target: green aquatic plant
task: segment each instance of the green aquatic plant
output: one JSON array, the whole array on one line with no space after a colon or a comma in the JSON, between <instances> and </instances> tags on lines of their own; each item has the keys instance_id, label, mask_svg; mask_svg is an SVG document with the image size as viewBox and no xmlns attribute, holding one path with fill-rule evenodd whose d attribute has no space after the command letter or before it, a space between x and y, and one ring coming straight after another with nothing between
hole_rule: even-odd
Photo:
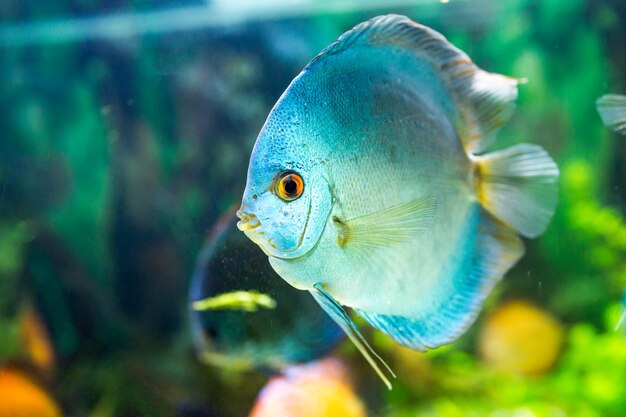
<instances>
[{"instance_id":1,"label":"green aquatic plant","mask_svg":"<svg viewBox=\"0 0 626 417\"><path fill-rule=\"evenodd\" d=\"M399 409L386 415L390 417L426 416L433 417L465 416L469 415L514 417L521 415L531 417L548 417L556 415L571 417L618 417L626 407L626 386L622 383L626 377L626 343L622 335L613 331L609 322L604 330L598 330L588 323L580 323L569 330L565 351L554 371L538 377L521 377L497 371L477 361L473 355L458 351L453 351L441 356L429 359L430 369L428 393L417 406L410 403L415 394L411 394L409 398L396 395L395 399ZM400 387L406 393L412 392L406 387Z\"/></svg>"},{"instance_id":2,"label":"green aquatic plant","mask_svg":"<svg viewBox=\"0 0 626 417\"><path fill-rule=\"evenodd\" d=\"M0 294L15 294L17 290L17 282L22 269L24 265L25 251L25 247L32 239L34 235L34 229L33 225L26 221L11 223L0 222L0 255ZM8 309L8 304L14 302L10 298L4 297L0 297L0 311L4 312Z\"/></svg>"},{"instance_id":3,"label":"green aquatic plant","mask_svg":"<svg viewBox=\"0 0 626 417\"><path fill-rule=\"evenodd\" d=\"M603 308L608 300L618 302L626 286L626 219L617 207L604 204L598 199L595 185L596 177L593 166L587 161L582 159L572 159L563 166L561 211L556 228L558 232L567 233L568 239L565 247L562 239L556 233L549 235L543 245L545 256L559 283L559 294L554 294L550 303L551 309L570 319L578 320L583 318L597 325L601 325ZM563 251L566 247L568 253L576 256L564 256Z\"/></svg>"},{"instance_id":4,"label":"green aquatic plant","mask_svg":"<svg viewBox=\"0 0 626 417\"><path fill-rule=\"evenodd\" d=\"M20 357L20 339L18 315L20 298L15 295L19 293L19 282L20 274L24 266L25 250L26 246L33 238L33 226L26 221L14 223L0 222L0 331L2 335L0 339L0 361Z\"/></svg>"}]
</instances>

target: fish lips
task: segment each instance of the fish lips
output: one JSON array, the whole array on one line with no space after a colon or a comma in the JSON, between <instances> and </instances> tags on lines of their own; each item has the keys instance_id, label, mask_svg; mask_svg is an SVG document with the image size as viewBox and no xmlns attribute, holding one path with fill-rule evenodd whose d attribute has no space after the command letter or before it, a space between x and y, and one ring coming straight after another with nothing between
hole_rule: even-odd
<instances>
[{"instance_id":1,"label":"fish lips","mask_svg":"<svg viewBox=\"0 0 626 417\"><path fill-rule=\"evenodd\" d=\"M284 259L293 259L298 258L306 254L311 249L303 245L308 228L309 223L310 209L304 224L304 228L298 237L295 246L291 249L281 249L281 247L292 246L285 243L294 240L284 235L284 228L277 227L273 234L267 231L262 222L254 213L249 213L242 208L236 213L240 220L236 225L249 239L260 247L266 255L273 257ZM263 221L270 223L269 218Z\"/></svg>"}]
</instances>

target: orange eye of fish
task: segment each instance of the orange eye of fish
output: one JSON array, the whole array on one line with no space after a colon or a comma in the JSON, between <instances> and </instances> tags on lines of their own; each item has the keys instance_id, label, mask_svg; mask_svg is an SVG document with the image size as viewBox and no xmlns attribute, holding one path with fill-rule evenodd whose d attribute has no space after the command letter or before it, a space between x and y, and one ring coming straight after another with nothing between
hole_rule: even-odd
<instances>
[{"instance_id":1,"label":"orange eye of fish","mask_svg":"<svg viewBox=\"0 0 626 417\"><path fill-rule=\"evenodd\" d=\"M278 197L285 201L292 201L299 198L302 194L304 190L304 182L301 176L296 173L292 172L286 172L281 175L278 180L276 184L276 193Z\"/></svg>"}]
</instances>

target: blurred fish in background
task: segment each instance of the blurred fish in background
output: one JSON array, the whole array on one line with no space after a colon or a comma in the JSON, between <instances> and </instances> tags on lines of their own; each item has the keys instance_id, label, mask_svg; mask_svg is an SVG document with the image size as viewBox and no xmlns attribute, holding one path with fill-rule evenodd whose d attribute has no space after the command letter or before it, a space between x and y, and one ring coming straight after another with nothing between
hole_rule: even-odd
<instances>
[{"instance_id":1,"label":"blurred fish in background","mask_svg":"<svg viewBox=\"0 0 626 417\"><path fill-rule=\"evenodd\" d=\"M294 363L311 361L326 356L343 338L343 333L330 317L324 313L310 296L291 287L273 271L262 251L237 229L234 210L229 210L214 225L200 254L190 285L189 298L191 305L190 316L195 345L201 360L214 365L239 370L265 369L276 372Z\"/></svg>"},{"instance_id":2,"label":"blurred fish in background","mask_svg":"<svg viewBox=\"0 0 626 417\"><path fill-rule=\"evenodd\" d=\"M617 134L626 135L626 95L608 94L598 99L596 103L598 111L605 125L614 130Z\"/></svg>"},{"instance_id":3,"label":"blurred fish in background","mask_svg":"<svg viewBox=\"0 0 626 417\"><path fill-rule=\"evenodd\" d=\"M347 370L343 364L337 359L326 359L324 360L303 365L295 365L285 370L284 374L272 378L259 394L249 417L366 417L367 413L364 405L352 389Z\"/></svg>"}]
</instances>

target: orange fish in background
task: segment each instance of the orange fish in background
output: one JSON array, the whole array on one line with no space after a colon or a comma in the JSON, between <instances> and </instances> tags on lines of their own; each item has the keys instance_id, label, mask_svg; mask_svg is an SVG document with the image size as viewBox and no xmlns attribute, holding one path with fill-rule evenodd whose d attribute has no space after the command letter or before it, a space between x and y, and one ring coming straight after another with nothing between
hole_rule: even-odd
<instances>
[{"instance_id":1,"label":"orange fish in background","mask_svg":"<svg viewBox=\"0 0 626 417\"><path fill-rule=\"evenodd\" d=\"M288 368L282 375L272 378L259 394L249 417L366 417L365 407L353 390L348 378L347 371L343 364L337 359L325 359L320 361L302 365L295 365Z\"/></svg>"},{"instance_id":2,"label":"orange fish in background","mask_svg":"<svg viewBox=\"0 0 626 417\"><path fill-rule=\"evenodd\" d=\"M525 375L534 375L541 374L549 370L557 361L561 352L564 338L564 332L560 323L552 316L541 309L526 301L517 300L506 303L498 307L489 314L481 330L478 342L478 347L483 360L494 367L507 372Z\"/></svg>"},{"instance_id":3,"label":"orange fish in background","mask_svg":"<svg viewBox=\"0 0 626 417\"><path fill-rule=\"evenodd\" d=\"M14 367L0 367L0 417L61 417L62 415L60 407L52 397L48 394L44 388L34 381L24 372Z\"/></svg>"}]
</instances>

